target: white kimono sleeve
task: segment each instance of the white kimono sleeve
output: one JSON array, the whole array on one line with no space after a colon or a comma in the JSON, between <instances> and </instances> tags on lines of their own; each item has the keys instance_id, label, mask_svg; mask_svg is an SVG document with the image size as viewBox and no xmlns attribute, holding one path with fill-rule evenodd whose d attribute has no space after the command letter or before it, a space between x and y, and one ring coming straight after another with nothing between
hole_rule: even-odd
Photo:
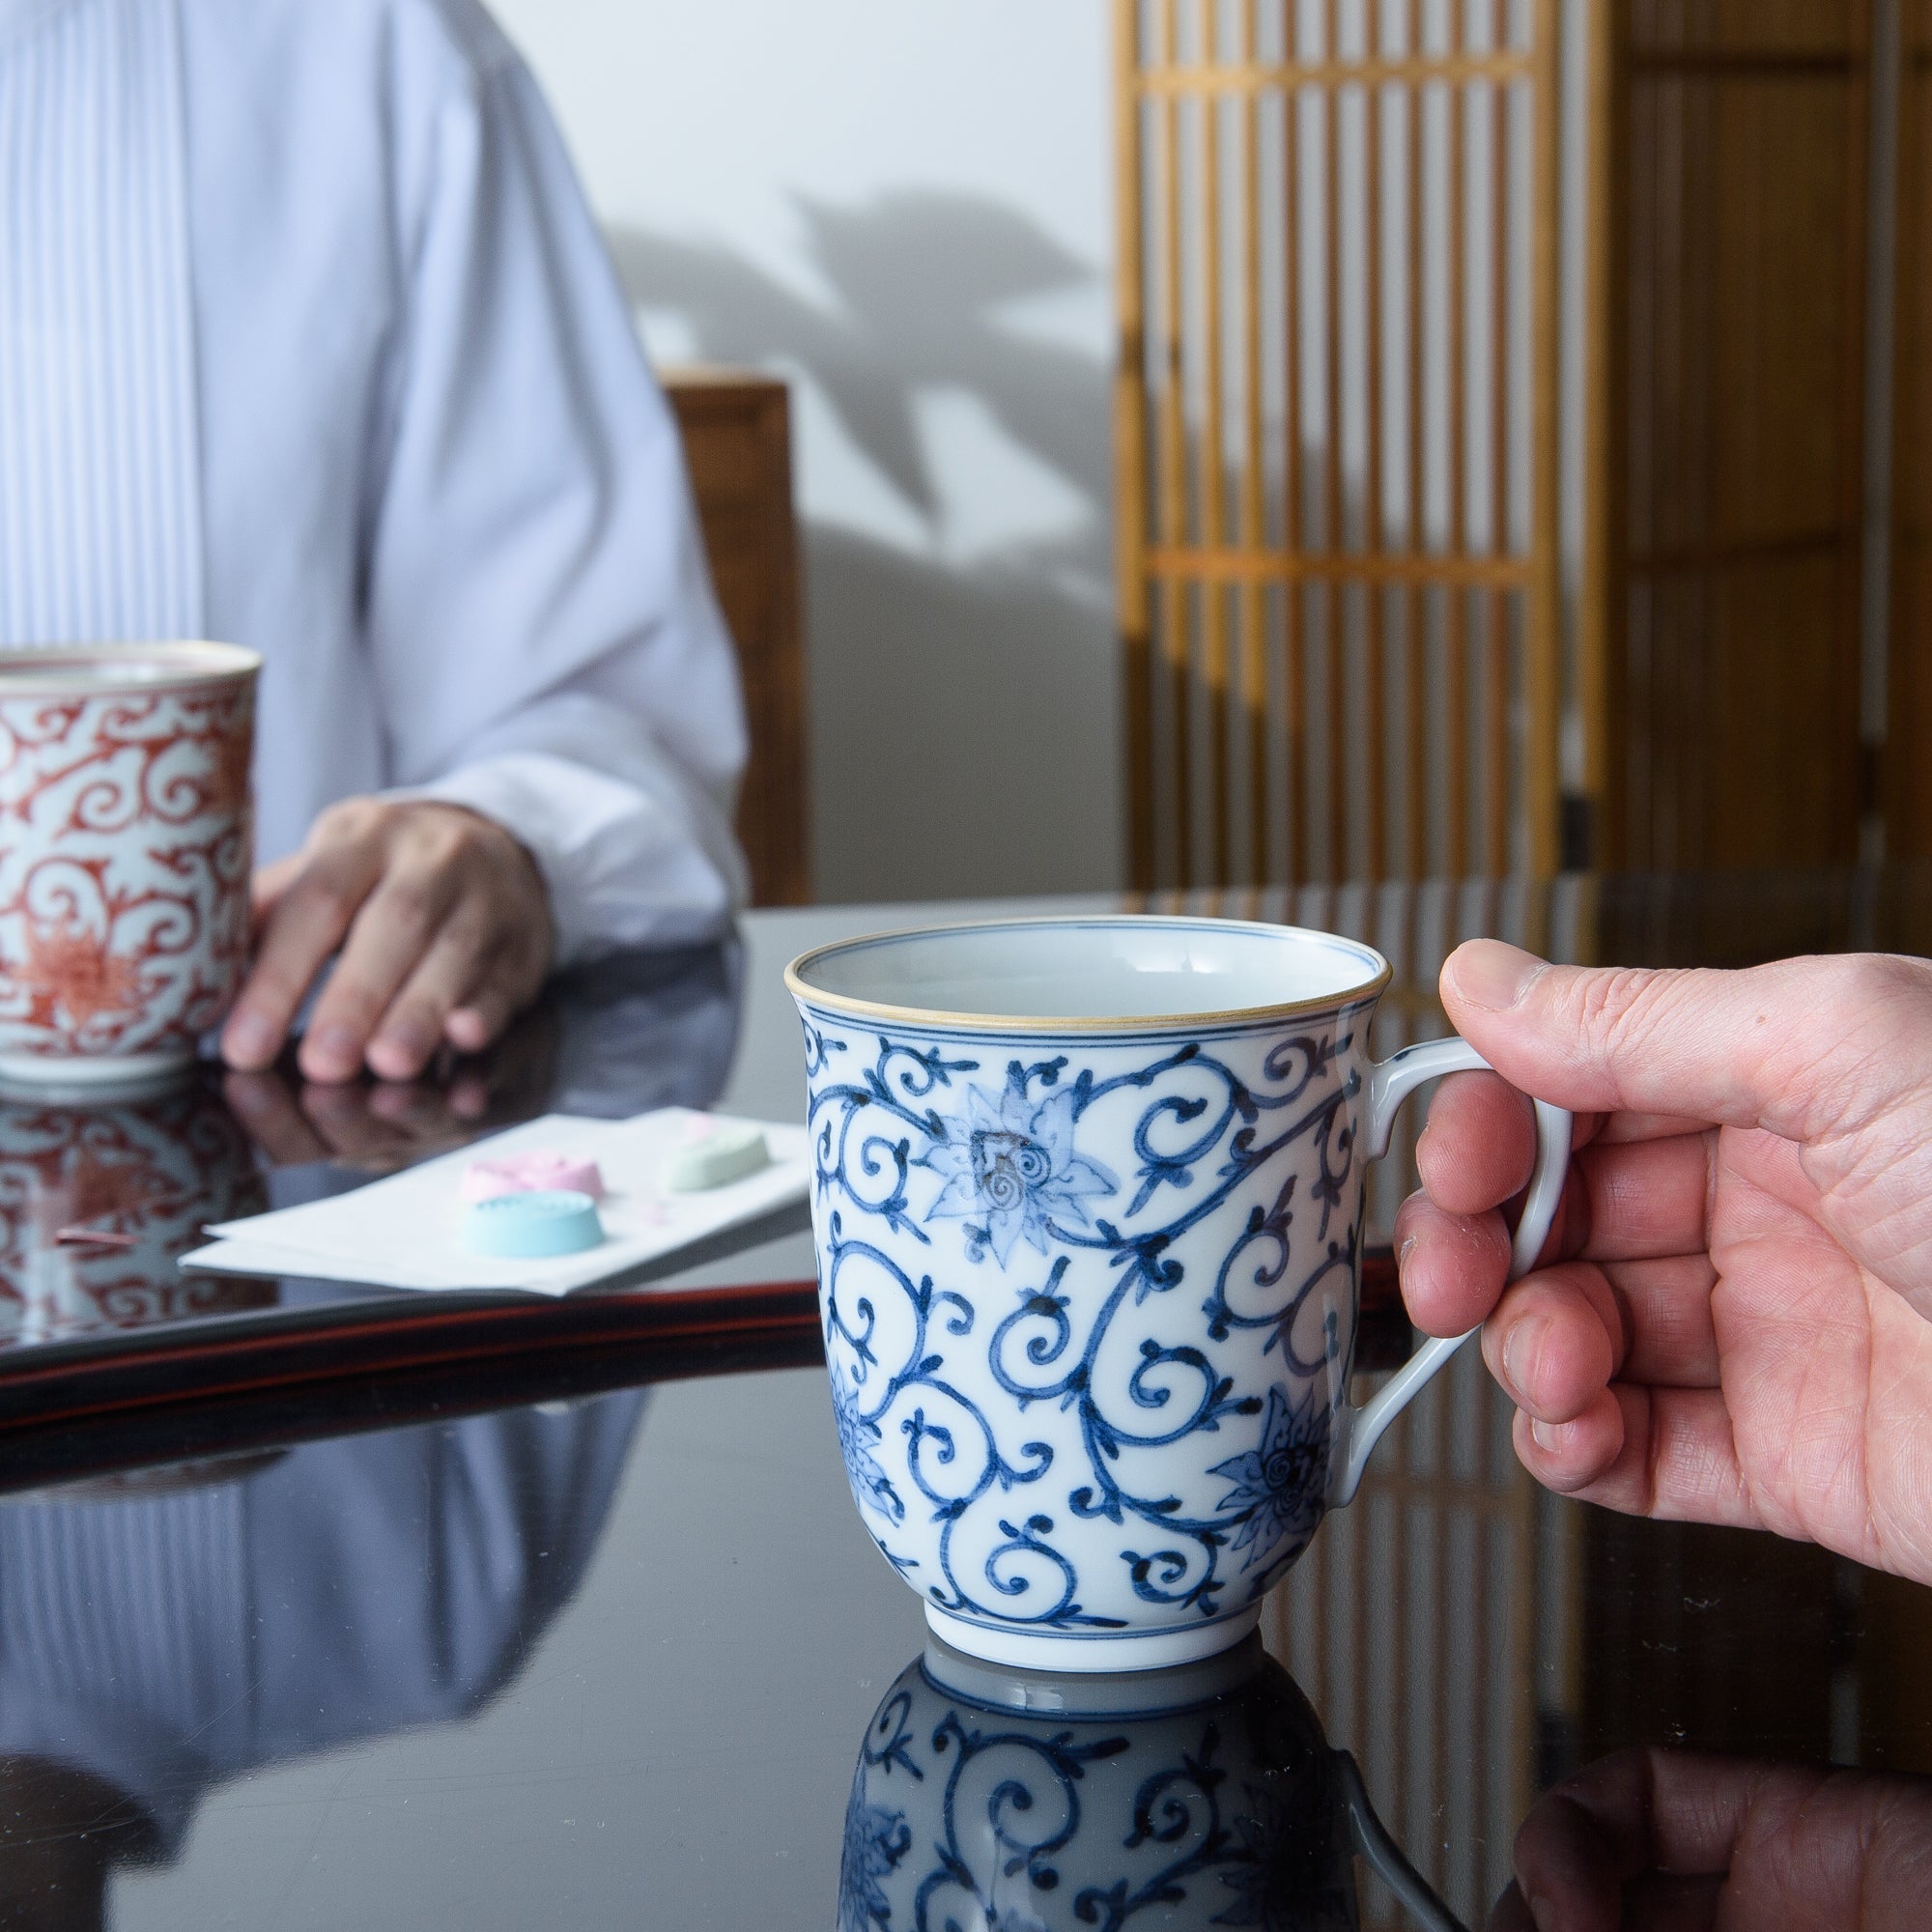
<instances>
[{"instance_id":1,"label":"white kimono sleeve","mask_svg":"<svg viewBox=\"0 0 1932 1932\"><path fill-rule=\"evenodd\" d=\"M672 943L714 932L743 900L745 870L729 823L747 742L732 648L713 596L673 416L650 373L610 263L546 108L521 61L501 59L440 109L426 207L398 218L410 296L372 480L365 617L390 768L401 791L466 805L505 825L534 856L550 890L561 965L619 944Z\"/></svg>"}]
</instances>

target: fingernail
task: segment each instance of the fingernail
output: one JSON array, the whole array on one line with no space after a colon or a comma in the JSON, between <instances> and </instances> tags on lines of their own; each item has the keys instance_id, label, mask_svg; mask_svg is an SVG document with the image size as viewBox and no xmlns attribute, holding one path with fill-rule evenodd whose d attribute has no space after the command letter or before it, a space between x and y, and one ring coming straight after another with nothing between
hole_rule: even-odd
<instances>
[{"instance_id":1,"label":"fingernail","mask_svg":"<svg viewBox=\"0 0 1932 1932\"><path fill-rule=\"evenodd\" d=\"M1505 1340L1502 1356L1503 1378L1511 1392L1520 1402L1524 1398L1525 1388L1521 1369L1533 1362L1542 1337L1544 1323L1533 1318L1527 1318L1514 1324Z\"/></svg>"},{"instance_id":2,"label":"fingernail","mask_svg":"<svg viewBox=\"0 0 1932 1932\"><path fill-rule=\"evenodd\" d=\"M1559 1448L1562 1425L1549 1423L1534 1418L1531 1423L1531 1435L1537 1445L1546 1451L1553 1452Z\"/></svg>"},{"instance_id":3,"label":"fingernail","mask_svg":"<svg viewBox=\"0 0 1932 1932\"><path fill-rule=\"evenodd\" d=\"M255 1012L243 1010L233 1015L225 1031L223 1042L227 1055L233 1060L248 1065L258 1065L271 1058L278 1045L275 1030L270 1022Z\"/></svg>"},{"instance_id":4,"label":"fingernail","mask_svg":"<svg viewBox=\"0 0 1932 1932\"><path fill-rule=\"evenodd\" d=\"M384 1030L371 1045L369 1054L372 1064L383 1062L415 1070L428 1057L431 1043L425 1041L415 1028L405 1025Z\"/></svg>"},{"instance_id":5,"label":"fingernail","mask_svg":"<svg viewBox=\"0 0 1932 1932\"><path fill-rule=\"evenodd\" d=\"M1480 940L1463 945L1453 957L1449 976L1457 992L1472 1005L1495 1011L1514 1009L1535 979L1547 969L1546 963L1528 952L1499 941Z\"/></svg>"},{"instance_id":6,"label":"fingernail","mask_svg":"<svg viewBox=\"0 0 1932 1932\"><path fill-rule=\"evenodd\" d=\"M1397 1258L1399 1271L1405 1266L1408 1257L1417 1244L1419 1236L1411 1236L1404 1239L1399 1248Z\"/></svg>"},{"instance_id":7,"label":"fingernail","mask_svg":"<svg viewBox=\"0 0 1932 1932\"><path fill-rule=\"evenodd\" d=\"M305 1043L304 1058L325 1065L352 1068L361 1060L359 1043L348 1029L339 1025L329 1025L308 1035Z\"/></svg>"}]
</instances>

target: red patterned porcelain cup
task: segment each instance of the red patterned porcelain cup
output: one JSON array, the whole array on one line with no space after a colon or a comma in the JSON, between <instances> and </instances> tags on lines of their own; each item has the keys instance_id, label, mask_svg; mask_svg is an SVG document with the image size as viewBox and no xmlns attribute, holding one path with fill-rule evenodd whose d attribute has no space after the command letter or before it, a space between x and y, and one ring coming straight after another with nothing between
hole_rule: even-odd
<instances>
[{"instance_id":1,"label":"red patterned porcelain cup","mask_svg":"<svg viewBox=\"0 0 1932 1932\"><path fill-rule=\"evenodd\" d=\"M250 774L258 655L234 646L202 642L0 650L0 1079L63 1084L127 1083L164 1074L192 1061L199 1037L219 1022L239 989L248 954L252 820Z\"/></svg>"}]
</instances>

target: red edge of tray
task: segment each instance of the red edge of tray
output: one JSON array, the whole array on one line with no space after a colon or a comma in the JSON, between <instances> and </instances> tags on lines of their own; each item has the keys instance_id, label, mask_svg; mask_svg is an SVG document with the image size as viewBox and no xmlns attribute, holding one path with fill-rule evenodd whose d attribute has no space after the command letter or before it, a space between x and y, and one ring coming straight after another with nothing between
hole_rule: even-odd
<instances>
[{"instance_id":1,"label":"red edge of tray","mask_svg":"<svg viewBox=\"0 0 1932 1932\"><path fill-rule=\"evenodd\" d=\"M553 1359L589 1350L673 1349L686 1358L692 1346L713 1345L727 1351L735 1345L818 1335L817 1288L810 1279L695 1291L648 1291L436 1304L400 1314L392 1300L359 1317L352 1304L298 1325L237 1323L242 1332L208 1333L144 1343L131 1334L128 1349L0 1369L0 1445L18 1432L219 1397L258 1396L270 1390L521 1358ZM1394 1306L1398 1297L1393 1254L1384 1246L1364 1253L1362 1304L1371 1314Z\"/></svg>"}]
</instances>

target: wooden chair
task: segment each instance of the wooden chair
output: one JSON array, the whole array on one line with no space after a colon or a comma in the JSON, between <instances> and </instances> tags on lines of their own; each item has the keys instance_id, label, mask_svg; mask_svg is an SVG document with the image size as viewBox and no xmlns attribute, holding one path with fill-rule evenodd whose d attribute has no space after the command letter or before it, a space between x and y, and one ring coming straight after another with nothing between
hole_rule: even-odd
<instances>
[{"instance_id":1,"label":"wooden chair","mask_svg":"<svg viewBox=\"0 0 1932 1932\"><path fill-rule=\"evenodd\" d=\"M663 382L680 425L717 594L737 646L751 730L751 757L739 808L738 831L750 864L754 905L801 904L810 901L805 725L805 682L797 539L791 482L788 392L782 382L750 372L700 368L668 370Z\"/></svg>"}]
</instances>

